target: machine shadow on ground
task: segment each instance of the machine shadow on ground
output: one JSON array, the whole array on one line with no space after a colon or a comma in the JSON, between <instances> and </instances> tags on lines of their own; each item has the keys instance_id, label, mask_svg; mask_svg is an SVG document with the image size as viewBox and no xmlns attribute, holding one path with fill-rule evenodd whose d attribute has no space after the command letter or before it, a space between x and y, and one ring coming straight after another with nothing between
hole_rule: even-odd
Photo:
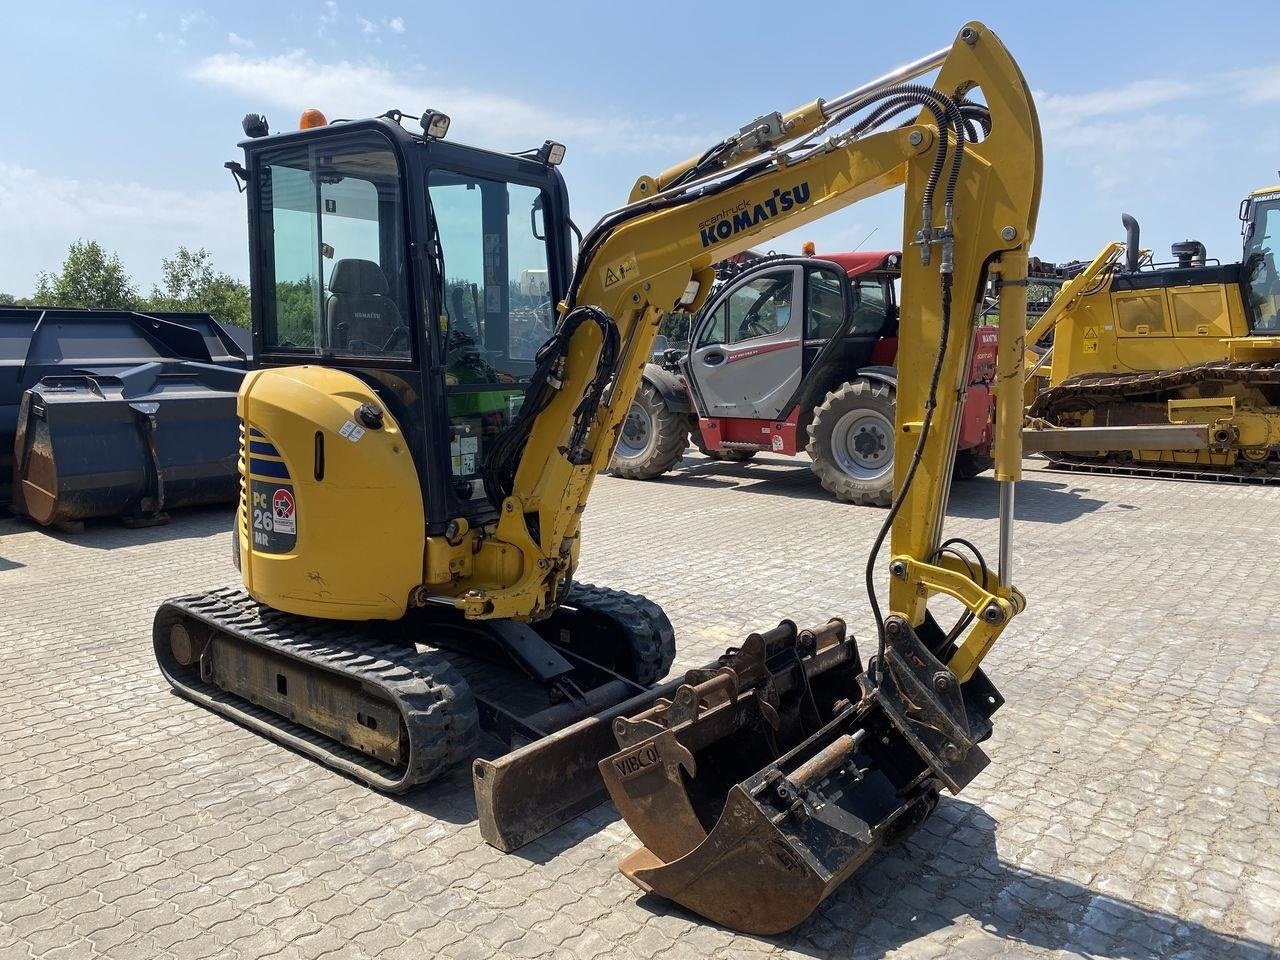
<instances>
[{"instance_id":1,"label":"machine shadow on ground","mask_svg":"<svg viewBox=\"0 0 1280 960\"><path fill-rule=\"evenodd\" d=\"M698 488L732 490L736 492L777 496L792 499L834 502L834 497L822 488L805 461L775 458L735 463L714 461L699 457L687 457L670 473L651 481L627 481L635 483L667 484ZM1025 476L1018 486L1017 519L1048 523L1064 523L1108 506L1123 510L1138 509L1129 504L1116 504L1086 495L1090 489L1067 478L1061 481ZM995 519L998 505L994 480L989 473L972 480L954 483L948 503L948 516L975 519Z\"/></svg>"},{"instance_id":2,"label":"machine shadow on ground","mask_svg":"<svg viewBox=\"0 0 1280 960\"><path fill-rule=\"evenodd\" d=\"M1218 931L1200 923L1099 892L1075 882L1016 867L999 859L995 839L996 821L978 805L946 796L931 820L902 846L879 852L795 930L776 937L758 938L763 942L816 957L878 958L972 917L986 932L1016 945L1127 960L1156 960L1173 956L1265 960L1275 956L1268 944ZM476 819L468 770L463 766L444 780L399 799L408 808L457 825ZM531 864L544 865L620 820L613 806L607 802L511 854ZM636 893L636 903L652 913L682 917L693 923L708 922L657 896Z\"/></svg>"},{"instance_id":3,"label":"machine shadow on ground","mask_svg":"<svg viewBox=\"0 0 1280 960\"><path fill-rule=\"evenodd\" d=\"M223 532L228 536L227 557L230 562L230 532L234 526L235 507L228 505L207 507L195 507L174 511L167 522L151 526L129 527L117 518L97 518L86 521L82 530L73 531L43 526L28 518L12 516L0 520L0 537L35 532L47 536L71 546L97 550L110 550L208 537ZM5 569L0 561L0 570Z\"/></svg>"},{"instance_id":4,"label":"machine shadow on ground","mask_svg":"<svg viewBox=\"0 0 1280 960\"><path fill-rule=\"evenodd\" d=\"M820 906L810 918L792 932L761 941L816 957L879 958L971 916L986 932L1016 945L1119 960L1160 960L1171 957L1209 957L1236 960L1266 960L1275 956L1267 944L1214 930L1202 924L1098 892L1074 882L1010 865L1000 860L995 843L995 821L977 805L946 796L931 820L902 846L879 853ZM655 912L698 918L654 895L645 895L639 904ZM967 955L962 943L957 955Z\"/></svg>"}]
</instances>

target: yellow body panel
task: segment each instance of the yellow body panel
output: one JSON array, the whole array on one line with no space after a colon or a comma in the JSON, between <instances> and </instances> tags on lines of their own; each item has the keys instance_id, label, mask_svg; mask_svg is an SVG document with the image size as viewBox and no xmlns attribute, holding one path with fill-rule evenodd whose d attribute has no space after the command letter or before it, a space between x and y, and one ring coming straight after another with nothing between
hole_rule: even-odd
<instances>
[{"instance_id":1,"label":"yellow body panel","mask_svg":"<svg viewBox=\"0 0 1280 960\"><path fill-rule=\"evenodd\" d=\"M248 497L242 497L239 525L242 577L247 591L261 602L289 613L348 620L395 619L404 614L412 592L422 583L425 525L418 474L398 426L386 412L383 428L355 430L360 404L379 401L367 385L348 373L318 365L252 371L244 379L238 396L238 413L247 433L248 453L239 464ZM272 536L262 512L273 513L272 493L286 489L294 500L292 549L269 553L259 541ZM254 444L269 444L280 454L274 457L254 452ZM323 444L322 473L317 467L317 443ZM288 478L254 471L279 472L282 463Z\"/></svg>"},{"instance_id":2,"label":"yellow body panel","mask_svg":"<svg viewBox=\"0 0 1280 960\"><path fill-rule=\"evenodd\" d=\"M1247 327L1241 294L1237 285L1209 285L1112 291L1113 276L1066 304L1054 323L1054 345L1049 374L1051 386L1076 376L1092 373L1124 373L1173 369L1226 357L1225 339L1246 336Z\"/></svg>"}]
</instances>

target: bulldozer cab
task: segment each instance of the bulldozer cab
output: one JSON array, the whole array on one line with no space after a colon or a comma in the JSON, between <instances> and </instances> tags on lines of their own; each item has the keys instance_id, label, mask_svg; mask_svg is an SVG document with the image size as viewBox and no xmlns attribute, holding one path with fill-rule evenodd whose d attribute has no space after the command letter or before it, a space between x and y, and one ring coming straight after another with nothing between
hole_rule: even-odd
<instances>
[{"instance_id":1,"label":"bulldozer cab","mask_svg":"<svg viewBox=\"0 0 1280 960\"><path fill-rule=\"evenodd\" d=\"M533 155L511 155L473 148L410 132L392 115L252 138L244 142L253 280L254 353L258 366L322 365L354 373L371 386L405 432L423 490L428 533L441 532L452 517L483 521L494 513L480 481L488 447L520 409L539 347L554 329L554 305L564 295L570 271L567 190L556 167Z\"/></svg>"},{"instance_id":2,"label":"bulldozer cab","mask_svg":"<svg viewBox=\"0 0 1280 960\"><path fill-rule=\"evenodd\" d=\"M1249 330L1251 334L1274 336L1280 333L1280 274L1277 270L1274 251L1276 243L1280 238L1280 187L1254 193L1241 204L1241 214L1243 240L1242 277Z\"/></svg>"}]
</instances>

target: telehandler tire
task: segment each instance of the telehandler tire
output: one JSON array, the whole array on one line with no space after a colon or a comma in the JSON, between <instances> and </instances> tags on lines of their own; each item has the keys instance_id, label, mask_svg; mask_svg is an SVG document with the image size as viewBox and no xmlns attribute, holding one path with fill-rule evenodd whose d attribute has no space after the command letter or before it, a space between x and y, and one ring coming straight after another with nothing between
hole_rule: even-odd
<instances>
[{"instance_id":1,"label":"telehandler tire","mask_svg":"<svg viewBox=\"0 0 1280 960\"><path fill-rule=\"evenodd\" d=\"M658 391L646 381L640 387L623 424L610 466L610 471L615 475L627 478L645 480L660 476L678 464L689 444L689 423L687 414L673 412L667 407Z\"/></svg>"},{"instance_id":2,"label":"telehandler tire","mask_svg":"<svg viewBox=\"0 0 1280 960\"><path fill-rule=\"evenodd\" d=\"M980 454L970 450L957 451L953 474L954 480L967 480L974 479L994 466L994 458L987 454Z\"/></svg>"},{"instance_id":3,"label":"telehandler tire","mask_svg":"<svg viewBox=\"0 0 1280 960\"><path fill-rule=\"evenodd\" d=\"M809 441L806 450L812 461L811 466L824 488L843 502L871 506L888 506L892 500L895 423L895 389L884 382L859 377L832 390L815 410L808 428Z\"/></svg>"}]
</instances>

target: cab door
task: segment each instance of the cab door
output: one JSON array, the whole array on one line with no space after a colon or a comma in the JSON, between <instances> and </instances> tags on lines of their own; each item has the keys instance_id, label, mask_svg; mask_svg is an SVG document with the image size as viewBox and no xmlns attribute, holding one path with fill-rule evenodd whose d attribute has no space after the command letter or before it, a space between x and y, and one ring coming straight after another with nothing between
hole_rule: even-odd
<instances>
[{"instance_id":1,"label":"cab door","mask_svg":"<svg viewBox=\"0 0 1280 960\"><path fill-rule=\"evenodd\" d=\"M725 288L700 317L686 365L686 373L703 415L711 418L728 417L773 420L785 418L784 408L800 384L803 347L802 324L803 267L790 264L751 273Z\"/></svg>"}]
</instances>

